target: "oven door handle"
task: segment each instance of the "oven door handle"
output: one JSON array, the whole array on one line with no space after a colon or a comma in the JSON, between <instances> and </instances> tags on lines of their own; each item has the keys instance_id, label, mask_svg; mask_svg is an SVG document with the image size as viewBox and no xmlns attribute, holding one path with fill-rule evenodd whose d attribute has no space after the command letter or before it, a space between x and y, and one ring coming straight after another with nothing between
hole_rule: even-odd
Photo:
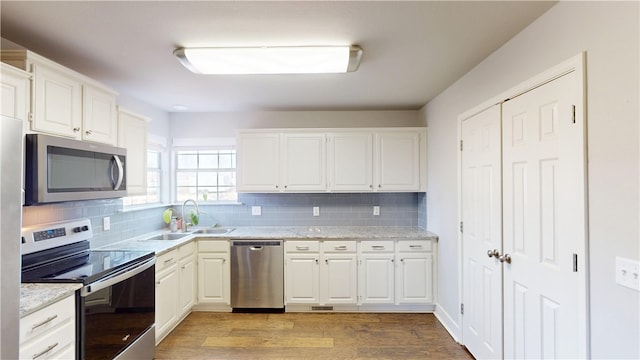
<instances>
[{"instance_id":1,"label":"oven door handle","mask_svg":"<svg viewBox=\"0 0 640 360\"><path fill-rule=\"evenodd\" d=\"M82 297L86 297L92 293L106 288L125 280L135 276L155 265L156 260L154 256L154 258L148 260L141 264L137 264L126 268L121 270L114 274L102 280L87 285L82 288L80 294Z\"/></svg>"}]
</instances>

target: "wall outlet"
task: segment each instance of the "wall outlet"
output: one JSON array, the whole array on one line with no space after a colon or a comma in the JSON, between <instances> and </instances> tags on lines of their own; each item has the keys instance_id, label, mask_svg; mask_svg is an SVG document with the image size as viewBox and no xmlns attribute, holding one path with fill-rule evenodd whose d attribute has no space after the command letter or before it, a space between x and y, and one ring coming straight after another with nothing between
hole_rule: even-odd
<instances>
[{"instance_id":1,"label":"wall outlet","mask_svg":"<svg viewBox=\"0 0 640 360\"><path fill-rule=\"evenodd\" d=\"M261 206L252 206L251 208L251 212L253 216L261 216Z\"/></svg>"},{"instance_id":2,"label":"wall outlet","mask_svg":"<svg viewBox=\"0 0 640 360\"><path fill-rule=\"evenodd\" d=\"M373 206L373 215L375 216L379 216L380 214L380 206Z\"/></svg>"},{"instance_id":3,"label":"wall outlet","mask_svg":"<svg viewBox=\"0 0 640 360\"><path fill-rule=\"evenodd\" d=\"M106 231L110 230L110 217L104 217L103 220L103 230Z\"/></svg>"},{"instance_id":4,"label":"wall outlet","mask_svg":"<svg viewBox=\"0 0 640 360\"><path fill-rule=\"evenodd\" d=\"M318 206L314 206L313 209L313 216L316 216L314 217L320 216L320 210Z\"/></svg>"},{"instance_id":5,"label":"wall outlet","mask_svg":"<svg viewBox=\"0 0 640 360\"><path fill-rule=\"evenodd\" d=\"M640 292L640 262L620 257L616 257L616 283L623 286L633 289Z\"/></svg>"}]
</instances>

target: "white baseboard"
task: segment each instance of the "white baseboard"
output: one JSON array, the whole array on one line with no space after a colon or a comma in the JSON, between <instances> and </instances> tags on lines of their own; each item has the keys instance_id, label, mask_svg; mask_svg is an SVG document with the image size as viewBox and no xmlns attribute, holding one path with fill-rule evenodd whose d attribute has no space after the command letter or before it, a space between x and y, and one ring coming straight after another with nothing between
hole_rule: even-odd
<instances>
[{"instance_id":1,"label":"white baseboard","mask_svg":"<svg viewBox=\"0 0 640 360\"><path fill-rule=\"evenodd\" d=\"M436 308L434 314L439 321L457 343L462 344L462 339L460 331L460 326L449 313L447 313L439 303L436 303Z\"/></svg>"}]
</instances>

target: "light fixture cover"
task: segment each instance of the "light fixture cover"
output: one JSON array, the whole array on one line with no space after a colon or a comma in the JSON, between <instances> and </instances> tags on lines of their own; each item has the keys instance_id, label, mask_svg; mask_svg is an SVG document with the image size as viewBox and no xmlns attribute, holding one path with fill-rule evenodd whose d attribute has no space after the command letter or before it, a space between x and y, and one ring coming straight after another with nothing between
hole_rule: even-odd
<instances>
[{"instance_id":1,"label":"light fixture cover","mask_svg":"<svg viewBox=\"0 0 640 360\"><path fill-rule=\"evenodd\" d=\"M267 74L338 73L351 72L358 69L363 51L359 46L314 46L304 47L300 46L282 47L241 47L221 48L217 47L207 48L178 48L174 52L183 65L193 72L201 74Z\"/></svg>"}]
</instances>

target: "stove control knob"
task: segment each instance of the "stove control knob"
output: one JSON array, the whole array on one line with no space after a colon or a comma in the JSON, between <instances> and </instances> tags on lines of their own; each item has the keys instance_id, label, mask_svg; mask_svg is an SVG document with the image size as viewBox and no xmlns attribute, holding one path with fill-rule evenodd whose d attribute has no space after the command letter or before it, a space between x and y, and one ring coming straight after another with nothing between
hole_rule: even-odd
<instances>
[{"instance_id":1,"label":"stove control knob","mask_svg":"<svg viewBox=\"0 0 640 360\"><path fill-rule=\"evenodd\" d=\"M84 226L82 226L82 231L88 231L89 229L90 228L86 225Z\"/></svg>"},{"instance_id":2,"label":"stove control knob","mask_svg":"<svg viewBox=\"0 0 640 360\"><path fill-rule=\"evenodd\" d=\"M89 228L86 224L85 226L79 227L77 227L73 228L73 232L78 233L86 231L90 230L89 229Z\"/></svg>"}]
</instances>

